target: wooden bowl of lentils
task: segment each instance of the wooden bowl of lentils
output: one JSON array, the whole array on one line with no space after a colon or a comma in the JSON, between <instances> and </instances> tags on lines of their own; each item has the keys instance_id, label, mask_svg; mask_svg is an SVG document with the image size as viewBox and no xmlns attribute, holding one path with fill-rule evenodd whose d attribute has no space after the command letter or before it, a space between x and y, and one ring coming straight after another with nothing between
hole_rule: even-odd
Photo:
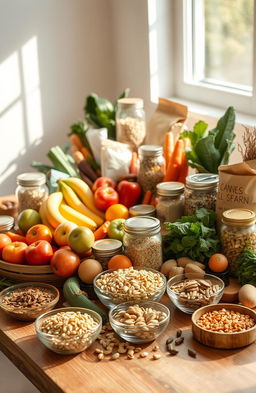
<instances>
[{"instance_id":1,"label":"wooden bowl of lentils","mask_svg":"<svg viewBox=\"0 0 256 393\"><path fill-rule=\"evenodd\" d=\"M0 294L0 308L7 314L16 319L27 321L32 321L42 314L54 308L59 300L59 293L58 289L51 285L44 283L31 282L27 283L22 283L15 285L9 287L3 290Z\"/></svg>"}]
</instances>

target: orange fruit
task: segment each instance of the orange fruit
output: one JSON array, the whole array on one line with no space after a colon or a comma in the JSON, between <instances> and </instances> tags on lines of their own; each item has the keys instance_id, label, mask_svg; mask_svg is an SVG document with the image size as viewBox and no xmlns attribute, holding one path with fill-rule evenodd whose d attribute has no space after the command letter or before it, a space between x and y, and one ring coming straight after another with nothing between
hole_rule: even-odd
<instances>
[{"instance_id":1,"label":"orange fruit","mask_svg":"<svg viewBox=\"0 0 256 393\"><path fill-rule=\"evenodd\" d=\"M208 262L208 267L214 272L223 272L227 269L228 265L228 261L225 255L221 254L213 254L210 258Z\"/></svg>"},{"instance_id":2,"label":"orange fruit","mask_svg":"<svg viewBox=\"0 0 256 393\"><path fill-rule=\"evenodd\" d=\"M121 218L126 219L129 217L129 212L127 207L121 204L113 204L106 210L105 217L107 221L111 221L115 219Z\"/></svg>"},{"instance_id":3,"label":"orange fruit","mask_svg":"<svg viewBox=\"0 0 256 393\"><path fill-rule=\"evenodd\" d=\"M115 270L120 269L124 269L128 268L132 266L132 262L131 261L127 256L119 254L118 254L114 256L108 261L108 269L113 269Z\"/></svg>"}]
</instances>

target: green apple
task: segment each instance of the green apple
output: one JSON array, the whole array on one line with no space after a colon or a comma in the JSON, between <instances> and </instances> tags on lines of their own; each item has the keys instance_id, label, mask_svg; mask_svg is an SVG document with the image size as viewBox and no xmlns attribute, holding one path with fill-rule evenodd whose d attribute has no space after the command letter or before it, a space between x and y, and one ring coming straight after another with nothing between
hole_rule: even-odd
<instances>
[{"instance_id":1,"label":"green apple","mask_svg":"<svg viewBox=\"0 0 256 393\"><path fill-rule=\"evenodd\" d=\"M114 239L120 240L121 241L123 240L124 232L123 225L125 221L125 219L119 218L120 219L116 219L112 220L109 226L108 233L108 237Z\"/></svg>"},{"instance_id":2,"label":"green apple","mask_svg":"<svg viewBox=\"0 0 256 393\"><path fill-rule=\"evenodd\" d=\"M92 231L88 228L83 226L79 226L71 231L68 237L68 244L75 253L81 254L87 251L93 246L94 242L94 235Z\"/></svg>"},{"instance_id":3,"label":"green apple","mask_svg":"<svg viewBox=\"0 0 256 393\"><path fill-rule=\"evenodd\" d=\"M41 219L40 215L36 210L30 209L24 209L19 215L17 219L17 223L20 230L24 233L25 233L33 226L39 224L41 224Z\"/></svg>"}]
</instances>

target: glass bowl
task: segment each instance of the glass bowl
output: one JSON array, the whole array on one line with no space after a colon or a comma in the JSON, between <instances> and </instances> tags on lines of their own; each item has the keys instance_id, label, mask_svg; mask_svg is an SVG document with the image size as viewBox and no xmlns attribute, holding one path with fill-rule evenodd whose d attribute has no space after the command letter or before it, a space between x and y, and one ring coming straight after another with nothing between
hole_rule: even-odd
<instances>
[{"instance_id":1,"label":"glass bowl","mask_svg":"<svg viewBox=\"0 0 256 393\"><path fill-rule=\"evenodd\" d=\"M178 308L182 311L188 314L192 314L196 310L204 306L212 304L218 304L223 294L225 285L223 281L219 277L209 274L205 274L203 278L198 274L196 273L189 273L185 274L177 275L169 279L167 283L167 293L170 299L174 304ZM202 293L202 291L207 290L207 288L204 289L201 287L201 294L199 290L191 288L187 296L185 292L177 293L170 287L175 284L181 283L190 280L195 280L201 282L205 281L210 283L210 281L212 285L218 285L219 289L215 292L211 294L210 291L208 294Z\"/></svg>"},{"instance_id":2,"label":"glass bowl","mask_svg":"<svg viewBox=\"0 0 256 393\"><path fill-rule=\"evenodd\" d=\"M111 309L109 313L109 321L114 331L123 339L129 342L139 344L150 342L156 339L160 334L164 332L167 327L169 323L170 317L170 312L168 308L164 305L160 303L152 301L146 301L139 303L139 307L151 308L157 311L160 311L166 314L166 316L163 320L159 322L159 325L155 326L148 326L146 325L142 326L138 326L134 325L130 326L124 323L118 322L114 317L121 311L126 311L129 307L135 303L131 302L122 303L118 305Z\"/></svg>"},{"instance_id":3,"label":"glass bowl","mask_svg":"<svg viewBox=\"0 0 256 393\"><path fill-rule=\"evenodd\" d=\"M107 274L114 272L118 273L121 270L110 270L104 271L96 276L93 283L95 292L99 299L103 304L109 308L113 308L114 306L125 302L129 302L138 303L149 300L155 301L159 301L162 297L165 291L166 287L166 279L164 275L158 271L150 268L140 267L142 268L133 268L133 270L143 270L157 274L162 278L162 285L152 291L149 290L142 294L137 294L135 288L132 295L124 291L121 293L122 287L119 292L115 292L103 289L100 288L97 284L97 280L103 278ZM127 282L123 282L125 288ZM141 285L138 286L141 287Z\"/></svg>"},{"instance_id":4,"label":"glass bowl","mask_svg":"<svg viewBox=\"0 0 256 393\"><path fill-rule=\"evenodd\" d=\"M37 318L35 322L35 329L38 337L41 343L54 352L59 354L66 355L79 353L83 351L89 347L96 339L100 333L102 326L102 319L100 315L94 311L89 309L78 307L66 307L53 310L45 313ZM65 337L43 332L41 329L42 323L48 318L55 315L61 312L80 312L83 314L89 314L94 320L97 324L96 328L88 334L77 334L70 337Z\"/></svg>"},{"instance_id":5,"label":"glass bowl","mask_svg":"<svg viewBox=\"0 0 256 393\"><path fill-rule=\"evenodd\" d=\"M14 318L19 320L28 321L32 321L42 314L49 310L52 310L56 305L59 300L59 292L57 288L52 285L44 283L36 282L28 282L26 283L22 283L11 286L1 291L0 296L0 307L5 313ZM51 292L53 295L53 299L50 301L41 305L30 307L20 306L16 308L13 306L9 306L4 302L6 301L5 297L12 294L15 291L24 289L25 288L39 288Z\"/></svg>"}]
</instances>

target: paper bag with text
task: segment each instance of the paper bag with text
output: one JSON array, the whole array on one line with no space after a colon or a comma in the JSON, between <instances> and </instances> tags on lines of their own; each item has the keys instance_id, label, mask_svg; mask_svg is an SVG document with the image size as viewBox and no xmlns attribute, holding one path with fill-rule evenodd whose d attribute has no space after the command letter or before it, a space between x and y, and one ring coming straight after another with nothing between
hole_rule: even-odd
<instances>
[{"instance_id":1,"label":"paper bag with text","mask_svg":"<svg viewBox=\"0 0 256 393\"><path fill-rule=\"evenodd\" d=\"M221 220L223 211L234 208L246 208L252 210L256 213L256 160L248 161L231 165L224 165L219 167L219 184L217 197L216 210L218 222L219 224Z\"/></svg>"}]
</instances>

